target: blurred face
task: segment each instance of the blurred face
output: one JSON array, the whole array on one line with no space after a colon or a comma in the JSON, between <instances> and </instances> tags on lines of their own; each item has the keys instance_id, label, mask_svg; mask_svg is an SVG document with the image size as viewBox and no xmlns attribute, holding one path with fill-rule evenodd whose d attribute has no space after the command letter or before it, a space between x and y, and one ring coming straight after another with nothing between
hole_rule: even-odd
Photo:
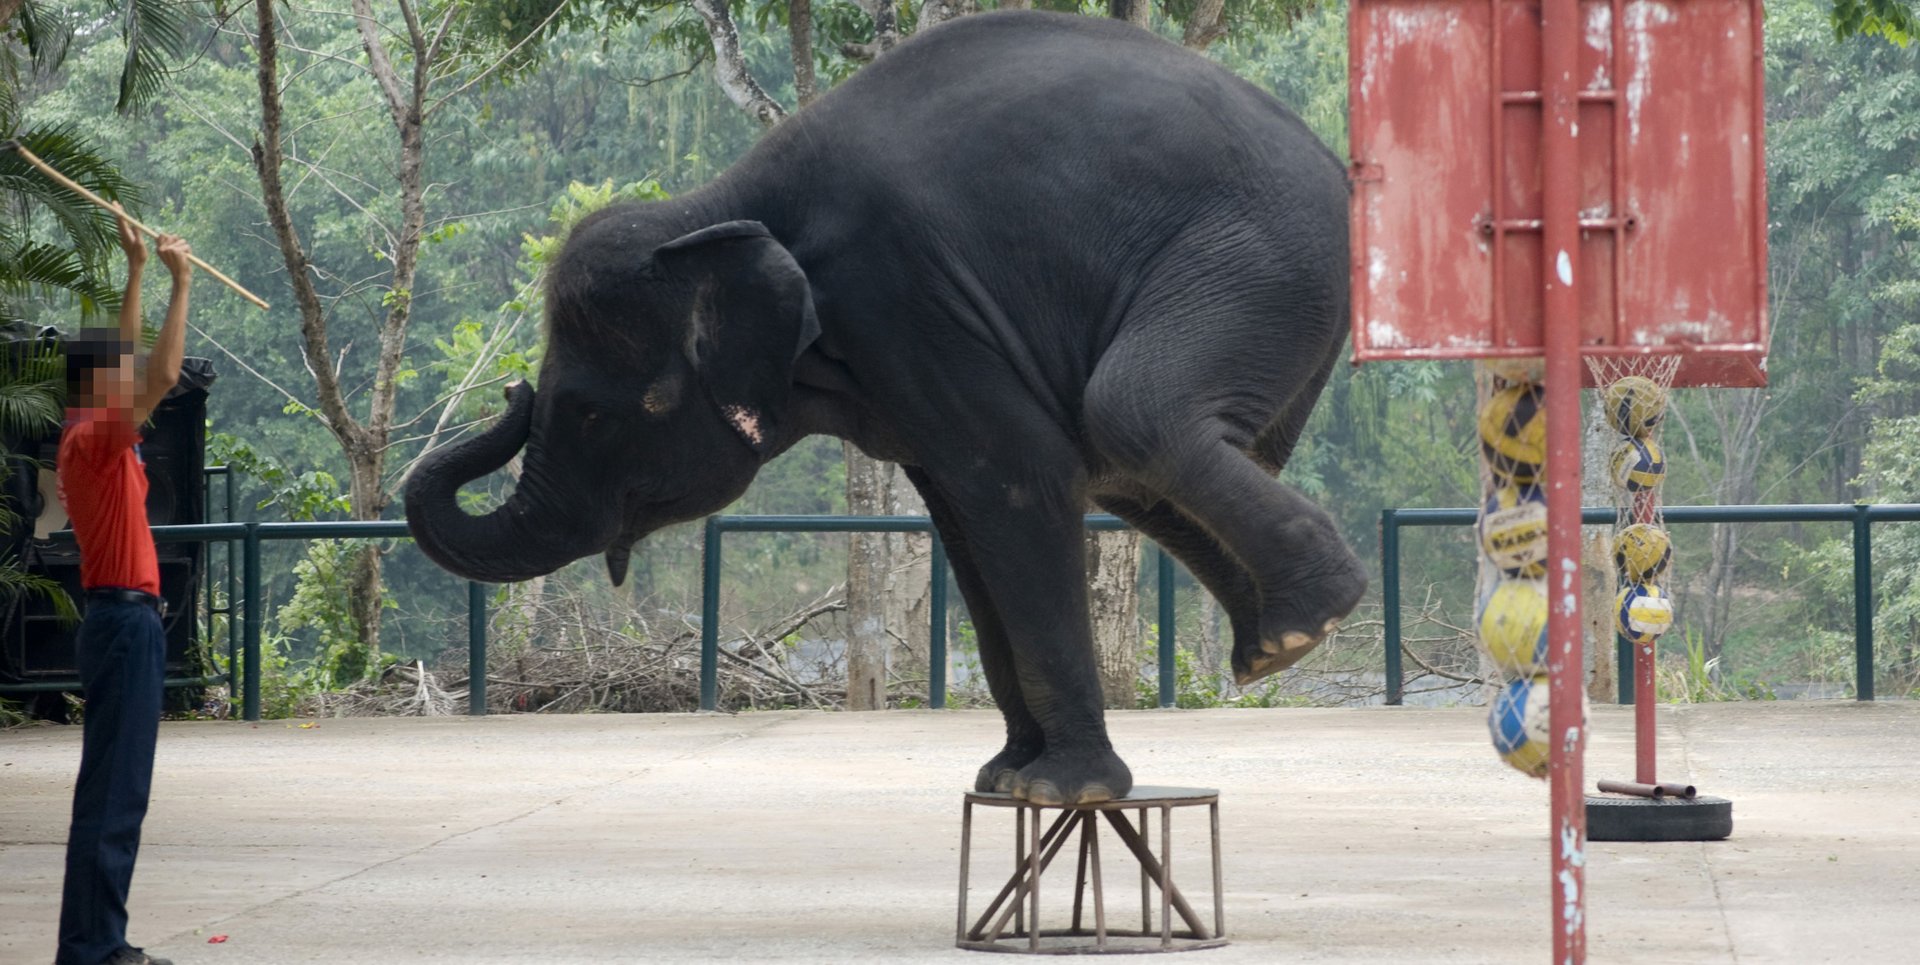
<instances>
[{"instance_id":1,"label":"blurred face","mask_svg":"<svg viewBox=\"0 0 1920 965\"><path fill-rule=\"evenodd\" d=\"M78 396L72 404L78 408L117 409L131 408L134 398L134 358L130 355L120 355L115 365L91 368L81 377Z\"/></svg>"}]
</instances>

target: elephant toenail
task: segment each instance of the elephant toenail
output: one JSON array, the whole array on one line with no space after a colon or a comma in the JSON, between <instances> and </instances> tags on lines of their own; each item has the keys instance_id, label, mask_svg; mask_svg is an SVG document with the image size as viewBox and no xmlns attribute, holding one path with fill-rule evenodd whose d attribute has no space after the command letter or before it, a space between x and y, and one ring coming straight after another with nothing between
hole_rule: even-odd
<instances>
[{"instance_id":1,"label":"elephant toenail","mask_svg":"<svg viewBox=\"0 0 1920 965\"><path fill-rule=\"evenodd\" d=\"M1323 634L1330 635L1338 628L1340 621L1337 619L1329 619L1323 626Z\"/></svg>"},{"instance_id":2,"label":"elephant toenail","mask_svg":"<svg viewBox=\"0 0 1920 965\"><path fill-rule=\"evenodd\" d=\"M1262 650L1267 654L1278 655L1283 652L1281 644L1275 641L1263 639L1261 643Z\"/></svg>"},{"instance_id":3,"label":"elephant toenail","mask_svg":"<svg viewBox=\"0 0 1920 965\"><path fill-rule=\"evenodd\" d=\"M1056 806L1065 803L1065 798L1054 785L1045 781L1029 782L1024 799L1032 804L1039 805Z\"/></svg>"},{"instance_id":4,"label":"elephant toenail","mask_svg":"<svg viewBox=\"0 0 1920 965\"><path fill-rule=\"evenodd\" d=\"M1283 635L1282 640L1285 651L1290 652L1312 647L1317 643L1316 639L1302 632L1292 631Z\"/></svg>"},{"instance_id":5,"label":"elephant toenail","mask_svg":"<svg viewBox=\"0 0 1920 965\"><path fill-rule=\"evenodd\" d=\"M1110 789L1103 785L1093 784L1083 789L1078 798L1077 803L1084 804L1097 803L1111 800L1115 797Z\"/></svg>"}]
</instances>

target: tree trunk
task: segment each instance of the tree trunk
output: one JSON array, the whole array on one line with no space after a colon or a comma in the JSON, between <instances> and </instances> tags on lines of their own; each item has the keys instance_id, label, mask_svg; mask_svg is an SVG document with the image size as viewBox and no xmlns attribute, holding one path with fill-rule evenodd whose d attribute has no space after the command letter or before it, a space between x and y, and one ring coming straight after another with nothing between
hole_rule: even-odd
<instances>
[{"instance_id":1,"label":"tree trunk","mask_svg":"<svg viewBox=\"0 0 1920 965\"><path fill-rule=\"evenodd\" d=\"M885 534L849 533L847 596L847 639L848 710L885 709L890 668L897 667L904 675L925 675L930 651L930 537L917 534ZM848 512L853 515L923 515L927 510L897 465L871 459L850 443L842 443L846 466Z\"/></svg>"},{"instance_id":2,"label":"tree trunk","mask_svg":"<svg viewBox=\"0 0 1920 965\"><path fill-rule=\"evenodd\" d=\"M1224 0L1196 0L1183 31L1182 44L1190 49L1203 52L1213 43L1226 35L1228 31L1224 23Z\"/></svg>"},{"instance_id":3,"label":"tree trunk","mask_svg":"<svg viewBox=\"0 0 1920 965\"><path fill-rule=\"evenodd\" d=\"M1220 685L1230 679L1230 658L1222 650L1222 613L1217 600L1208 592L1199 592L1199 639L1196 649L1198 670L1210 681Z\"/></svg>"},{"instance_id":4,"label":"tree trunk","mask_svg":"<svg viewBox=\"0 0 1920 965\"><path fill-rule=\"evenodd\" d=\"M887 548L884 534L850 533L848 543L846 672L847 676L847 710L883 710L886 705L887 658L890 647L886 632L886 612ZM846 470L847 506L850 515L875 515L884 513L887 466L863 455L852 443L843 443Z\"/></svg>"},{"instance_id":5,"label":"tree trunk","mask_svg":"<svg viewBox=\"0 0 1920 965\"><path fill-rule=\"evenodd\" d=\"M1087 534L1086 567L1089 581L1088 596L1095 654L1105 707L1130 709L1138 706L1141 637L1138 610L1138 584L1140 537L1135 530Z\"/></svg>"},{"instance_id":6,"label":"tree trunk","mask_svg":"<svg viewBox=\"0 0 1920 965\"><path fill-rule=\"evenodd\" d=\"M1757 495L1756 478L1761 452L1757 434L1767 411L1767 394L1761 390L1719 390L1705 399L1723 444L1724 460L1715 498L1723 504L1743 505L1753 502ZM1702 630L1706 660L1715 662L1722 654L1730 627L1738 564L1739 532L1736 524L1713 524L1709 530L1710 552L1706 578Z\"/></svg>"},{"instance_id":7,"label":"tree trunk","mask_svg":"<svg viewBox=\"0 0 1920 965\"><path fill-rule=\"evenodd\" d=\"M378 330L378 347L364 421L352 414L340 374L344 356L336 357L330 345L329 313L314 282L321 275L310 260L293 223L282 171L287 158L282 138L283 96L278 69L278 25L272 0L256 0L257 87L261 109L261 134L252 148L262 196L296 300L303 360L315 383L316 412L338 442L350 469L351 513L356 520L380 520L390 501L383 478L411 317L411 303L425 223L424 127L429 111L426 104L433 73L454 20L448 10L430 36L411 1L397 4L405 32L378 21L368 0L351 0L352 15L367 59L367 68L385 103L398 143L394 163L400 220L396 226L368 216L374 236L386 242L379 252L392 268L382 299L386 311ZM371 659L380 654L381 564L379 547L369 545L356 558L348 590L350 617ZM404 75L387 51L388 37L396 34L405 40Z\"/></svg>"},{"instance_id":8,"label":"tree trunk","mask_svg":"<svg viewBox=\"0 0 1920 965\"><path fill-rule=\"evenodd\" d=\"M800 107L806 106L818 97L812 38L813 20L810 0L789 0L789 28L791 55L794 70L796 99Z\"/></svg>"},{"instance_id":9,"label":"tree trunk","mask_svg":"<svg viewBox=\"0 0 1920 965\"><path fill-rule=\"evenodd\" d=\"M1150 28L1152 5L1150 0L1109 0L1109 16L1114 19L1126 21L1144 29Z\"/></svg>"},{"instance_id":10,"label":"tree trunk","mask_svg":"<svg viewBox=\"0 0 1920 965\"><path fill-rule=\"evenodd\" d=\"M771 127L786 117L786 111L760 86L748 67L737 27L724 0L691 0L690 5L705 23L715 55L714 78L719 87L733 103L745 110L765 127Z\"/></svg>"}]
</instances>

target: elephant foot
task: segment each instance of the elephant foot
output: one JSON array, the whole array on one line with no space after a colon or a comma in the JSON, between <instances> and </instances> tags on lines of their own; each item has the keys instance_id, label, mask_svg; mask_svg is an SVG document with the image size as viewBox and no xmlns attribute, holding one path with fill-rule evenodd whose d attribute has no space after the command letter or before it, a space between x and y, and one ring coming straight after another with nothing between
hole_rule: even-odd
<instances>
[{"instance_id":1,"label":"elephant foot","mask_svg":"<svg viewBox=\"0 0 1920 965\"><path fill-rule=\"evenodd\" d=\"M1235 683L1243 687L1293 666L1329 637L1358 604L1366 589L1366 578L1357 560L1353 560L1351 570L1311 586L1289 593L1287 600L1312 601L1309 605L1293 605L1285 608L1290 611L1263 620L1257 645L1237 646L1232 660Z\"/></svg>"},{"instance_id":2,"label":"elephant foot","mask_svg":"<svg viewBox=\"0 0 1920 965\"><path fill-rule=\"evenodd\" d=\"M1035 744L1031 745L1010 743L979 769L974 787L977 792L1009 792L1013 791L1019 771L1042 755L1043 745Z\"/></svg>"},{"instance_id":3,"label":"elephant foot","mask_svg":"<svg viewBox=\"0 0 1920 965\"><path fill-rule=\"evenodd\" d=\"M1263 634L1258 652L1237 651L1232 662L1235 684L1243 687L1290 667L1302 659L1337 629L1341 618L1328 619L1316 633L1294 630L1284 631L1272 637Z\"/></svg>"},{"instance_id":4,"label":"elephant foot","mask_svg":"<svg viewBox=\"0 0 1920 965\"><path fill-rule=\"evenodd\" d=\"M1046 752L1018 772L1011 790L1012 796L1035 805L1052 806L1095 803L1124 797L1132 789L1133 780L1129 767L1109 749L1089 748Z\"/></svg>"}]
</instances>

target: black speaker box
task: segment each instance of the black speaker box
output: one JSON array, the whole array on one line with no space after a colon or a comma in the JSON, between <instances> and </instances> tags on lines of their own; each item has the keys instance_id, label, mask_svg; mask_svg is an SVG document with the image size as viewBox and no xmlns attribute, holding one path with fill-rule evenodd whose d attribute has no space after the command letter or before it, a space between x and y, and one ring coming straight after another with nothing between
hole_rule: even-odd
<instances>
[{"instance_id":1,"label":"black speaker box","mask_svg":"<svg viewBox=\"0 0 1920 965\"><path fill-rule=\"evenodd\" d=\"M205 523L205 429L208 388L215 378L210 360L191 357L185 361L181 380L157 408L143 431L140 451L149 485L147 504L150 525ZM34 460L52 467L61 437L57 431L34 442L15 442L7 448L15 455L3 494L20 518L4 535L4 551L24 562L28 571L60 581L77 604L85 605L79 581L79 552L74 543L34 538L36 522L56 529L66 529L65 516ZM74 644L77 625L63 625L52 606L37 595L26 595L0 608L0 686L7 682L78 683ZM162 590L169 611L164 620L168 677L200 676L203 671L194 661L194 644L203 618L200 591L204 577L205 545L196 543L161 543L157 548Z\"/></svg>"}]
</instances>

